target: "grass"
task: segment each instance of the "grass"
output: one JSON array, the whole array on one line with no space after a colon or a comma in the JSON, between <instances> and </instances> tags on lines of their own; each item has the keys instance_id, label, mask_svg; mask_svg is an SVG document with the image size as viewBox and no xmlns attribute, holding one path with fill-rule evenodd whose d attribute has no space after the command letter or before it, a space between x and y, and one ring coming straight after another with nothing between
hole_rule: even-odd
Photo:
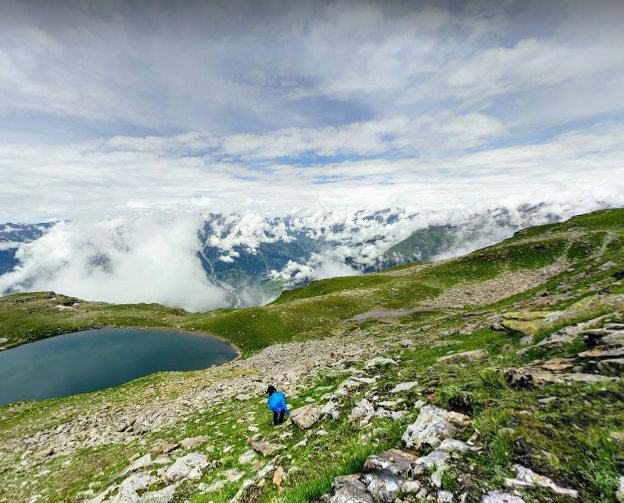
<instances>
[{"instance_id":1,"label":"grass","mask_svg":"<svg viewBox=\"0 0 624 503\"><path fill-rule=\"evenodd\" d=\"M311 501L327 492L336 476L360 472L367 456L398 446L404 429L419 415L412 405L417 400L427 400L443 407L470 415L473 423L460 437L465 441L477 431L477 450L468 452L442 479L443 489L467 493L467 501L480 501L485 488L504 488L504 478L512 475L516 462L580 492L579 502L613 501L618 478L624 471L624 448L610 437L612 432L624 432L624 388L621 383L558 385L520 391L508 387L502 369L575 354L584 348L581 340L559 349L532 348L519 354L524 331L499 332L488 328L494 319L513 313L539 324L533 334L536 342L561 329L615 311L610 297L623 289L614 273L620 269L624 253L615 243L621 243L624 232L624 210L615 210L574 218L568 222L529 229L500 244L452 261L415 267L406 266L371 275L323 280L282 294L274 303L263 307L195 314L151 304L109 306L48 293L15 295L0 299L0 337L8 337L10 346L59 333L98 326L163 327L217 335L237 345L246 357L272 344L328 337L357 337L399 363L370 370L358 363L356 371L379 377L374 385L352 392L343 402L339 420L324 419L310 430L273 428L263 396L244 401L229 397L212 404L188 409L175 424L133 439L127 444L113 444L79 450L71 455L33 461L31 466L21 464L35 453L11 452L6 446L89 415L90 411L106 404L123 415L136 404L157 400L170 405L178 396L187 399L210 380L226 385L239 371L220 369L183 373L158 373L114 388L63 399L19 403L0 408L0 500L18 501L39 493L50 503L83 501L76 493L92 488L97 492L108 486L134 455L143 455L156 446L198 435L209 436L209 443L187 450L207 454L212 464L199 481L183 483L177 498L194 503L229 502L242 482L227 484L222 490L204 495L197 491L197 483L209 485L220 479L221 472L232 467L245 471L245 478L254 475L253 465L239 465L238 457L249 449L250 425L254 425L263 439L287 445L278 462L288 474L283 491L279 494L269 478L257 496L257 503L297 503ZM541 269L565 258L570 267L537 287L486 306L412 313L389 324L376 320L344 323L354 315L378 308L396 309L414 307L448 289L490 280L505 272ZM398 421L376 418L364 429L347 417L354 403L373 390L381 399L404 400L405 416ZM311 371L305 385L288 401L293 409L336 389L347 374ZM488 349L489 358L464 365L437 364L439 357L477 349ZM528 501L559 501L549 493L539 491L522 496ZM399 382L416 381L419 386L395 395L389 392ZM436 347L432 341L460 341L456 345ZM557 310L565 314L554 322L545 318ZM78 310L59 310L58 305L70 306L79 301ZM542 298L554 300L549 306L537 307ZM48 469L54 476L34 476ZM307 440L306 447L295 448L302 440ZM546 298L535 294L546 290ZM281 438L285 430L293 436Z\"/></svg>"}]
</instances>

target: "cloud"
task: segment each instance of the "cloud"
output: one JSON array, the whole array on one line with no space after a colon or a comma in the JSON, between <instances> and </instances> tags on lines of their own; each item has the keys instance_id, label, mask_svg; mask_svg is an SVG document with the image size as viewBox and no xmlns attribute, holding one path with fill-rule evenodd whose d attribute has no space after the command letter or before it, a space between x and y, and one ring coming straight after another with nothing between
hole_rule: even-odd
<instances>
[{"instance_id":1,"label":"cloud","mask_svg":"<svg viewBox=\"0 0 624 503\"><path fill-rule=\"evenodd\" d=\"M196 255L200 246L196 233L199 223L196 217L178 218L152 218L118 219L94 223L59 222L42 238L21 246L17 253L20 264L13 272L0 276L0 292L12 288L18 291L53 290L88 300L122 303L153 302L194 311L205 311L225 305L225 292L209 283Z\"/></svg>"}]
</instances>

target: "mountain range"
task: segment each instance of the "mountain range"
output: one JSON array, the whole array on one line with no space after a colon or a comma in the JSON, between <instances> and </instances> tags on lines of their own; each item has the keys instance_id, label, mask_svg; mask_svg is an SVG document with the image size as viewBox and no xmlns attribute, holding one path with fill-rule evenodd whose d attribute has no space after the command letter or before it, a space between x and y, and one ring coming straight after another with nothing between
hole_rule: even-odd
<instances>
[{"instance_id":1,"label":"mountain range","mask_svg":"<svg viewBox=\"0 0 624 503\"><path fill-rule=\"evenodd\" d=\"M413 262L423 262L460 255L493 244L509 237L517 230L535 225L558 222L575 214L574 207L564 209L545 204L521 205L515 208L501 207L473 213L441 213L412 211L400 208L388 208L376 211L326 212L312 214L264 217L254 213L238 214L207 214L197 230L196 254L207 280L226 292L221 307L239 307L265 304L278 296L283 290L307 284L312 280L366 273ZM0 276L11 272L22 263L18 251L21 247L34 242L53 229L57 222L0 225ZM87 274L115 275L115 256L134 246L115 238L114 248L86 237L78 246L90 248L83 267ZM67 264L58 261L45 269L37 268L31 273L22 274L17 280L5 283L3 294L27 291L40 274L52 277ZM121 226L114 230L122 236Z\"/></svg>"}]
</instances>

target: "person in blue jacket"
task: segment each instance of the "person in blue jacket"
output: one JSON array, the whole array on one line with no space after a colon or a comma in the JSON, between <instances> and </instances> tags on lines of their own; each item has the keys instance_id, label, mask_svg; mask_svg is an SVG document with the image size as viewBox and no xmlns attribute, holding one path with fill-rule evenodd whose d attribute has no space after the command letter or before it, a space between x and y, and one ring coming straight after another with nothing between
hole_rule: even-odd
<instances>
[{"instance_id":1,"label":"person in blue jacket","mask_svg":"<svg viewBox=\"0 0 624 503\"><path fill-rule=\"evenodd\" d=\"M284 415L286 414L290 416L290 414L287 408L284 393L278 391L273 385L269 385L266 393L269 395L268 402L267 400L269 409L273 412L273 421L274 425L282 424L284 421Z\"/></svg>"}]
</instances>

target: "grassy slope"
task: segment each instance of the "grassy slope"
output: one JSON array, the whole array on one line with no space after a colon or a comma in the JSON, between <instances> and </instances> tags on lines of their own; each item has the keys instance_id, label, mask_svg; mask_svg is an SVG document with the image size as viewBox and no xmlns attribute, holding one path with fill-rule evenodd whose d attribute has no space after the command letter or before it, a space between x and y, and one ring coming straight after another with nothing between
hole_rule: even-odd
<instances>
[{"instance_id":1,"label":"grassy slope","mask_svg":"<svg viewBox=\"0 0 624 503\"><path fill-rule=\"evenodd\" d=\"M579 348L567 347L554 351L534 350L518 355L519 341L528 332L540 340L558 328L611 311L600 302L608 294L624 294L624 288L617 275L624 262L624 210L612 210L578 217L568 222L524 230L505 242L458 259L431 265L406 266L366 276L325 280L285 293L270 306L202 314L191 314L154 305L120 306L83 303L77 312L58 312L57 303L44 294L13 296L0 300L0 336L19 342L79 328L102 325L161 326L209 331L234 342L248 355L273 343L334 335L338 322L373 308L413 307L451 287L491 280L506 271L538 269L565 258L569 264L565 270L536 289L488 305L406 316L398 326L371 321L344 327L385 340L411 338L417 345L405 351L393 345L386 354L401 358L401 366L380 370L379 393L387 392L396 382L418 380L420 386L399 396L409 402L426 396L443 407L468 409L479 432L481 451L471 453L461 468L463 476L477 486L500 487L516 461L581 491L581 501L612 501L618 474L624 472L623 447L610 439L610 432L624 432L624 412L622 383L592 385L554 386L522 393L508 388L487 367L514 367L539 359L572 354ZM364 445L359 441L364 432L343 415L339 420L322 423L328 435L311 437L306 448L292 449L306 434L294 428L292 437L282 441L290 448L292 472L280 499L291 503L307 501L327 491L335 474L358 472L367 455L397 445L400 435L417 414L413 409L402 421L375 419L370 429L371 441ZM243 407L232 400L207 411L197 411L176 427L187 436L202 434L214 437L215 459L221 459L221 469L237 467L236 457L247 449L248 432L235 426L250 413L265 416L265 405L254 399ZM124 466L140 446L132 444L128 446L106 446L79 453L64 477L57 480L33 479L26 473L16 476L33 481L32 494L47 488L57 491L51 501L74 501L75 494L92 484L97 490ZM41 416L58 422L68 406L76 415L93 400L123 404L148 385L157 385L170 377L157 373L115 389L14 408L0 408L0 437ZM570 313L554 323L518 325L526 332L505 333L479 328L462 337L460 332L469 324L485 323L493 314L520 310ZM464 367L432 365L440 355L486 347L493 357ZM238 487L234 484L206 497L195 493L189 484L186 496L193 502L228 501ZM327 381L319 374L316 381L293 401L293 407L303 405L308 396L318 399L327 390L317 391L317 386L337 386L339 381ZM417 335L460 341L460 345L435 348ZM557 301L539 310L535 305L535 292L545 290ZM260 432L267 440L277 440L278 432L262 421ZM259 501L275 501L275 489L268 483ZM145 439L147 443L175 436L176 431L165 431ZM41 467L59 470L64 458L58 458ZM364 392L350 396L343 406L346 411ZM444 486L451 490L458 482L445 477ZM545 496L535 493L526 501L544 501ZM215 480L215 470L201 480L208 484ZM0 482L11 473L0 465ZM537 400L554 396L555 402L544 405ZM231 444L235 448L225 455L224 449ZM29 297L35 301L19 303Z\"/></svg>"}]
</instances>

